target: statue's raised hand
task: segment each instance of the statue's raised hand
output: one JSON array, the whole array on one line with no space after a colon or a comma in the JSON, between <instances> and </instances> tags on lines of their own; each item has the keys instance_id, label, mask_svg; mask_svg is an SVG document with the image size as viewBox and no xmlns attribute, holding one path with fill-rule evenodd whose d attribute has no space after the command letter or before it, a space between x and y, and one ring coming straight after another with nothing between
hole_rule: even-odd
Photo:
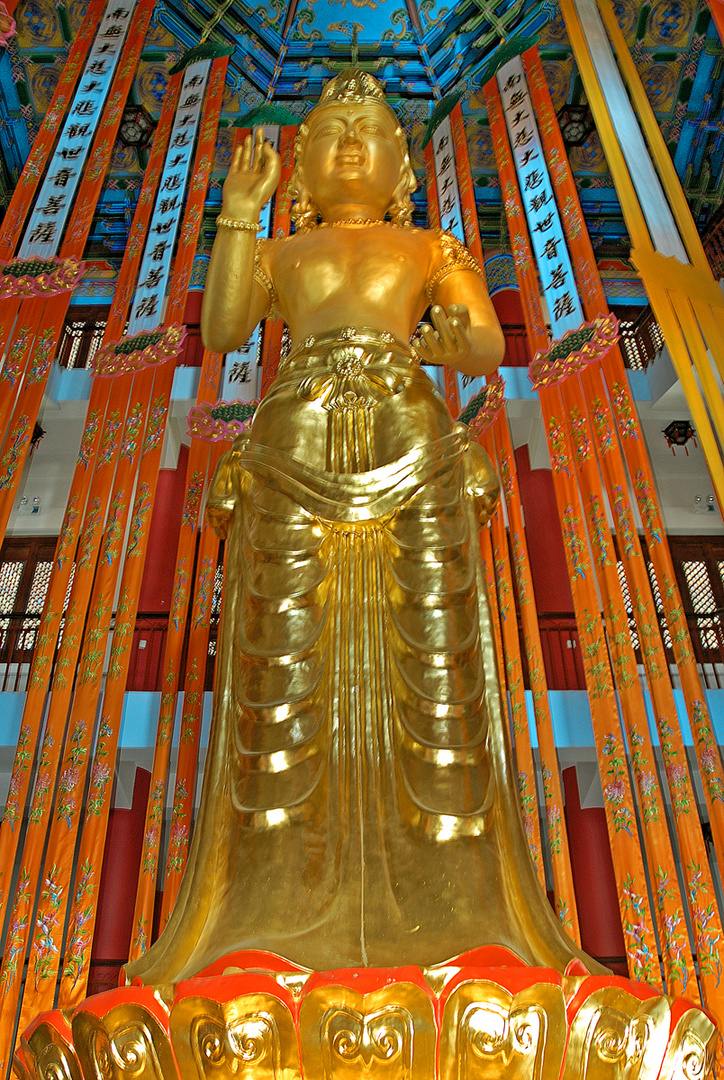
<instances>
[{"instance_id":1,"label":"statue's raised hand","mask_svg":"<svg viewBox=\"0 0 724 1080\"><path fill-rule=\"evenodd\" d=\"M436 305L431 308L431 317L433 325L423 324L420 328L419 335L413 343L416 351L424 363L436 365L447 364L456 367L468 357L472 351L471 322L467 305L457 304L449 307L447 311L440 305Z\"/></svg>"},{"instance_id":2,"label":"statue's raised hand","mask_svg":"<svg viewBox=\"0 0 724 1080\"><path fill-rule=\"evenodd\" d=\"M223 188L222 201L222 215L256 222L262 208L273 194L278 184L281 171L280 158L269 142L264 141L263 128L257 127L252 144L252 136L247 136L242 146L236 148Z\"/></svg>"}]
</instances>

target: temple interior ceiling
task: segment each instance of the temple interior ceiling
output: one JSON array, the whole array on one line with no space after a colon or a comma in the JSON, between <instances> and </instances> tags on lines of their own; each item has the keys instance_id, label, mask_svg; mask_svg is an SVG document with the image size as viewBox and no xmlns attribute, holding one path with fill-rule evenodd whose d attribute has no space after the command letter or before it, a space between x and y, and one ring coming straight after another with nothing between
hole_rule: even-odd
<instances>
[{"instance_id":1,"label":"temple interior ceiling","mask_svg":"<svg viewBox=\"0 0 724 1080\"><path fill-rule=\"evenodd\" d=\"M267 0L259 5L236 0L217 5L203 0L164 0L156 5L131 97L157 119L173 64L198 40L211 19L218 15L210 40L232 47L210 198L208 241L213 213L234 140L234 125L250 110L271 101L300 118L319 94L322 82L349 59L354 38L361 62L383 81L409 135L415 172L423 179L422 141L432 105L447 94L461 94L483 237L488 247L505 248L499 188L482 86L505 45L520 39L537 40L556 109L585 103L585 95L564 26L554 0ZM722 112L724 53L705 0L615 0L615 9L702 233L718 215L724 193L724 119ZM85 8L84 0L55 4L47 0L22 0L17 9L18 37L0 66L0 146L4 160L1 195L5 200L48 105ZM626 260L629 244L613 184L595 129L582 144L569 151L595 248L601 260ZM114 260L122 252L146 161L145 153L117 143L87 256ZM415 196L421 220L426 213L423 185Z\"/></svg>"}]
</instances>

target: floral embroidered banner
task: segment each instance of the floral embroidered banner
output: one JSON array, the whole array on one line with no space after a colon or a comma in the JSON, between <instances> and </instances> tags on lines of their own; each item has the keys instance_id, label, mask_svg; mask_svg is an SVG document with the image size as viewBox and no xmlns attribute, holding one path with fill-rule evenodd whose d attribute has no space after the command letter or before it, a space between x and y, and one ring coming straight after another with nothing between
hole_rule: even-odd
<instances>
[{"instance_id":1,"label":"floral embroidered banner","mask_svg":"<svg viewBox=\"0 0 724 1080\"><path fill-rule=\"evenodd\" d=\"M575 407L583 414L588 410L601 472L616 526L620 558L624 566L643 660L647 674L669 790L678 845L705 1004L721 1018L721 923L696 806L696 801L672 691L668 662L659 630L657 608L630 506L626 459L649 542L649 554L658 577L657 561L664 571L663 577L674 581L667 541L660 525L647 529L658 509L648 457L639 429L619 349L613 348L602 363L605 382L598 367L587 368L580 377L585 404L579 399ZM545 154L555 179L556 193L564 209L564 223L577 277L586 283L583 299L587 317L605 316L608 309L557 120L537 49L531 49L523 56L533 100L541 127ZM682 652L681 679L690 713L695 716L704 697L679 602L673 602L669 591L668 603L676 613L669 634L675 654ZM708 782L721 767L718 753L712 754L711 723L706 713L697 750L705 757L700 766L707 801L721 807L721 798L713 797ZM683 933L683 913L672 914L670 949L678 951L674 935ZM639 769L641 800L646 815L646 788L652 791L648 776ZM656 873L655 894L671 888L664 875ZM649 485L636 483L637 476L651 477ZM653 559L657 551L665 553L664 559ZM711 817L716 838L717 815ZM642 497L642 486L649 491Z\"/></svg>"},{"instance_id":2,"label":"floral embroidered banner","mask_svg":"<svg viewBox=\"0 0 724 1080\"><path fill-rule=\"evenodd\" d=\"M148 388L149 411L137 475L134 502L126 545L117 611L101 712L109 729L105 741L98 743L91 778L91 800L87 805L77 862L84 876L83 889L77 884L71 910L65 962L59 997L62 1007L77 1003L84 995L90 956L90 944L97 911L100 868L92 865L94 856L104 849L112 787L107 784L106 760L115 760L130 656L130 646L136 614L160 464L163 438L173 379L175 363L170 359L157 370L149 369L139 381L153 378L153 387ZM198 235L201 209L205 198L225 80L227 57L214 63L204 102L204 116L194 162L194 179L186 204L179 248L176 255L166 319L172 325L182 317ZM173 137L169 151L173 153Z\"/></svg>"},{"instance_id":3,"label":"floral embroidered banner","mask_svg":"<svg viewBox=\"0 0 724 1080\"><path fill-rule=\"evenodd\" d=\"M594 733L604 791L604 801L630 976L657 987L661 986L654 926L649 905L642 854L636 830L633 798L628 778L625 749L618 718L618 707L592 570L583 513L571 465L572 457L557 389L541 389L540 399L550 452L553 478L580 639ZM486 84L485 90L496 158L521 292L528 336L534 348L545 348L547 336L538 298L538 284L497 85L493 79Z\"/></svg>"},{"instance_id":4,"label":"floral embroidered banner","mask_svg":"<svg viewBox=\"0 0 724 1080\"><path fill-rule=\"evenodd\" d=\"M560 773L542 653L538 620L512 442L506 414L501 412L485 444L496 455L501 482L501 497L505 500L510 532L509 540L516 592L521 622L541 765L541 771L544 800L544 816L553 880L555 908L561 923L572 937L580 943L580 935L563 804Z\"/></svg>"}]
</instances>

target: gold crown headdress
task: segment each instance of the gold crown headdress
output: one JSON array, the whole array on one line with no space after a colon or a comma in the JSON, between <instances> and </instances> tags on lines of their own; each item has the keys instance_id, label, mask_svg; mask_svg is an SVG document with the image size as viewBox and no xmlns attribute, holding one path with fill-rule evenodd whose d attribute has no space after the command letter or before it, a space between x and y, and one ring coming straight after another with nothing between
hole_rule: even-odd
<instances>
[{"instance_id":1,"label":"gold crown headdress","mask_svg":"<svg viewBox=\"0 0 724 1080\"><path fill-rule=\"evenodd\" d=\"M331 105L365 105L374 104L386 110L396 126L403 172L400 192L396 193L395 198L388 212L395 224L409 224L412 213L410 194L418 185L410 164L407 142L397 116L386 100L384 89L377 79L368 72L353 64L342 70L325 84L318 103L312 108L300 127L295 144L295 166L288 189L293 201L291 213L298 232L303 232L316 226L318 212L304 183L301 165L301 158L309 130L308 125L311 117L319 110Z\"/></svg>"},{"instance_id":2,"label":"gold crown headdress","mask_svg":"<svg viewBox=\"0 0 724 1080\"><path fill-rule=\"evenodd\" d=\"M354 65L345 68L325 84L324 88L320 97L317 107L334 102L344 104L364 104L372 102L389 107L386 100L384 91L380 83L369 73Z\"/></svg>"}]
</instances>

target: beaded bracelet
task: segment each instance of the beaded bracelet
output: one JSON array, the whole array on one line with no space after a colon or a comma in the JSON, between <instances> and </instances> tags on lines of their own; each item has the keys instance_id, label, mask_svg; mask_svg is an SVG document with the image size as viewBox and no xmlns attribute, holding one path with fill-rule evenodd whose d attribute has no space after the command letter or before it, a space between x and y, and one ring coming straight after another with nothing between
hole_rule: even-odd
<instances>
[{"instance_id":1,"label":"beaded bracelet","mask_svg":"<svg viewBox=\"0 0 724 1080\"><path fill-rule=\"evenodd\" d=\"M241 231L249 231L256 232L261 231L262 226L253 222L240 219L235 219L218 216L216 222L217 227L224 227Z\"/></svg>"}]
</instances>

